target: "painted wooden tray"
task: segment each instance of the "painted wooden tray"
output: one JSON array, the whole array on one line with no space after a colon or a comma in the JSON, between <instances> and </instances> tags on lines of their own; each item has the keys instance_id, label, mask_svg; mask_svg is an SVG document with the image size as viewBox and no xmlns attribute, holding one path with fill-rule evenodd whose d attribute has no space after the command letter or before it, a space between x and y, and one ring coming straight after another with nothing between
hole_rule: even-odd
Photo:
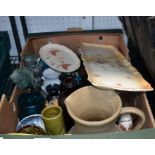
<instances>
[{"instance_id":1,"label":"painted wooden tray","mask_svg":"<svg viewBox=\"0 0 155 155\"><path fill-rule=\"evenodd\" d=\"M82 43L81 46L81 55L86 71L88 75L88 80L95 86L102 89L112 89L128 91L150 91L154 89L151 86L142 76L120 52L117 48L111 45L105 45L86 43Z\"/></svg>"},{"instance_id":2,"label":"painted wooden tray","mask_svg":"<svg viewBox=\"0 0 155 155\"><path fill-rule=\"evenodd\" d=\"M58 44L48 43L40 48L39 53L42 59L48 66L57 71L62 72L72 72L76 70L80 67L80 61L77 55L71 50L65 46Z\"/></svg>"}]
</instances>

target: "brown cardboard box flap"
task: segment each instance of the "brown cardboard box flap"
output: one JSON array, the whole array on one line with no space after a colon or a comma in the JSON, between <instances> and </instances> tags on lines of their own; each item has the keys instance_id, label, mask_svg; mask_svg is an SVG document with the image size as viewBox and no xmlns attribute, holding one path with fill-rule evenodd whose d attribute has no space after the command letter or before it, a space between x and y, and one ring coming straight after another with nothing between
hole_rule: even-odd
<instances>
[{"instance_id":1,"label":"brown cardboard box flap","mask_svg":"<svg viewBox=\"0 0 155 155\"><path fill-rule=\"evenodd\" d=\"M1 99L0 108L0 133L4 133L5 135L5 133L14 132L16 131L17 117L17 112L14 102L9 103L7 99L5 94L3 94Z\"/></svg>"}]
</instances>

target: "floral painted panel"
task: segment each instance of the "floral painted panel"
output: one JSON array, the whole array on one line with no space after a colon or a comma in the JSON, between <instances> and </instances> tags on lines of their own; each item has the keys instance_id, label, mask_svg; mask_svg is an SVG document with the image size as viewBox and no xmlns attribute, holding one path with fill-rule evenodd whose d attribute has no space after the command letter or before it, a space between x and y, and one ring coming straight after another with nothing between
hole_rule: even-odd
<instances>
[{"instance_id":1,"label":"floral painted panel","mask_svg":"<svg viewBox=\"0 0 155 155\"><path fill-rule=\"evenodd\" d=\"M111 45L89 44L91 43L82 43L81 48L81 54L84 65L88 75L88 80L95 86L101 88L106 88L119 90L134 91L150 91L154 89L151 86L141 75L131 64L120 52L117 48Z\"/></svg>"}]
</instances>

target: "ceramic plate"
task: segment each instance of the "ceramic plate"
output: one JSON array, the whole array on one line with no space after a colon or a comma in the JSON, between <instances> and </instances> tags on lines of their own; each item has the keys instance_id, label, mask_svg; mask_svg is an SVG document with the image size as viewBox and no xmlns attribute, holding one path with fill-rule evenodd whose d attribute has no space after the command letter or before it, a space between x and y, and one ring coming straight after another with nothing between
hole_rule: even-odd
<instances>
[{"instance_id":1,"label":"ceramic plate","mask_svg":"<svg viewBox=\"0 0 155 155\"><path fill-rule=\"evenodd\" d=\"M57 44L48 43L40 48L39 53L42 59L48 66L57 71L62 72L72 72L76 70L80 67L80 61L76 54L71 50L63 45Z\"/></svg>"},{"instance_id":2,"label":"ceramic plate","mask_svg":"<svg viewBox=\"0 0 155 155\"><path fill-rule=\"evenodd\" d=\"M82 58L86 71L88 75L88 80L95 86L102 89L112 89L130 91L149 91L153 90L153 89L149 83L145 80L144 80L142 76L131 64L121 53L117 48L111 45L89 44L91 43L82 43L81 48L81 54Z\"/></svg>"}]
</instances>

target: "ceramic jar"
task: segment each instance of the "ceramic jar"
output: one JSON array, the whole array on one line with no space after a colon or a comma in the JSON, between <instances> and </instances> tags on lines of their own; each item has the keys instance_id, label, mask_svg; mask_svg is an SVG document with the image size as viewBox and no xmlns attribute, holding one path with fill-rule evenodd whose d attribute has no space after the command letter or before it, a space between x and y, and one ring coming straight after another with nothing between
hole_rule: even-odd
<instances>
[{"instance_id":1,"label":"ceramic jar","mask_svg":"<svg viewBox=\"0 0 155 155\"><path fill-rule=\"evenodd\" d=\"M21 120L26 117L30 115L36 114L40 114L42 110L45 106L45 100L41 94L39 92L35 91L30 91L26 92L20 95L18 99L18 105L17 103L18 109L18 116L20 120Z\"/></svg>"},{"instance_id":2,"label":"ceramic jar","mask_svg":"<svg viewBox=\"0 0 155 155\"><path fill-rule=\"evenodd\" d=\"M43 82L42 88L43 92L46 92L44 93L48 94L47 90L47 86L50 85L54 85L55 84L60 85L61 81L60 82L59 77L60 73L53 70L49 68L45 70L44 69L42 76L43 74L42 78Z\"/></svg>"}]
</instances>

